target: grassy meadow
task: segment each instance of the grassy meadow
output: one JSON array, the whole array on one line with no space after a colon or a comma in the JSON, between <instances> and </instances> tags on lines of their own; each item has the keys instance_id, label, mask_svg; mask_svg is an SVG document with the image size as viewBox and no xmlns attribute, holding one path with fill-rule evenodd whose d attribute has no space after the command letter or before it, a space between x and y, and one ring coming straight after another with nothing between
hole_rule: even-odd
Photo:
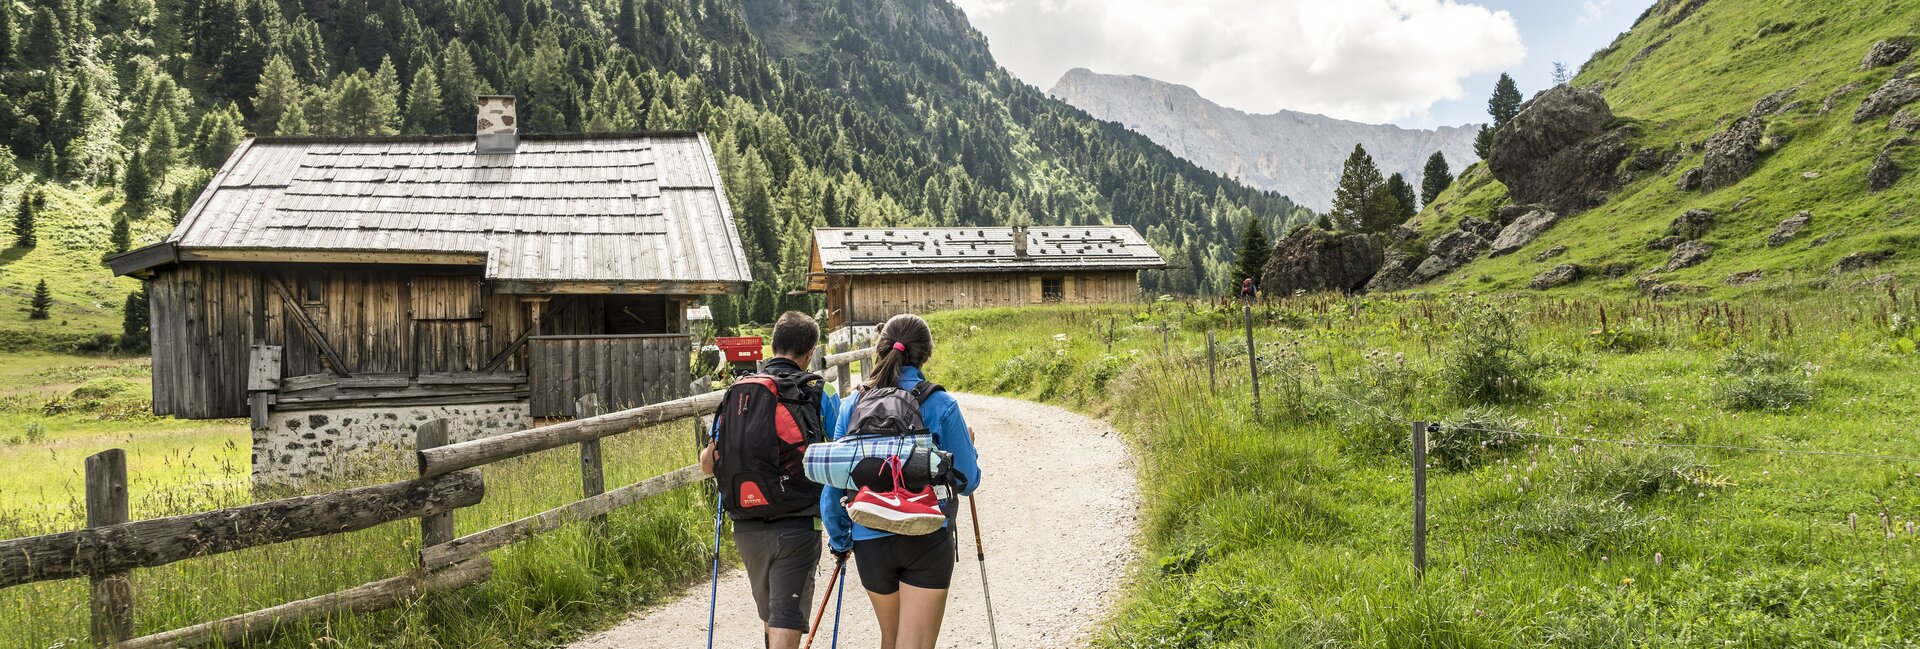
<instances>
[{"instance_id":1,"label":"grassy meadow","mask_svg":"<svg viewBox=\"0 0 1920 649\"><path fill-rule=\"evenodd\" d=\"M0 481L0 539L70 530L83 525L83 458L108 448L125 448L129 455L130 502L134 519L206 511L255 501L249 477L249 435L244 420L200 422L151 417L146 361L42 354L0 356ZM576 526L493 553L495 577L482 586L429 598L408 608L297 626L257 647L547 647L608 624L704 575L711 550L711 504L703 488L685 488L613 514L605 541ZM420 527L411 520L355 532L192 560L134 572L136 633L145 634L195 624L403 574L416 565ZM578 450L567 447L483 468L488 495L480 505L455 512L457 532L471 533L579 499ZM0 589L0 647L67 647L87 644L87 582L69 580ZM603 445L608 485L623 486L689 464L695 459L689 424L682 422L608 438ZM355 485L406 478L394 474L366 476ZM312 492L347 485L313 486Z\"/></svg>"},{"instance_id":2,"label":"grassy meadow","mask_svg":"<svg viewBox=\"0 0 1920 649\"><path fill-rule=\"evenodd\" d=\"M1915 355L1914 294L1867 291L1726 304L1524 297L1303 298L1255 306L1263 416L1253 416L1242 312L1237 306L1192 303L937 313L934 378L953 389L995 393L1061 404L1107 417L1132 435L1140 452L1146 551L1134 588L1099 643L1112 648L1363 646L1397 647L1636 646L1914 646L1920 640L1920 539L1920 356ZM1428 573L1423 583L1411 566L1410 419L1440 423L1430 442ZM1217 387L1208 381L1207 331L1217 335ZM1911 459L1808 455L1803 451L1903 456ZM1778 449L1789 453L1713 449L1702 445Z\"/></svg>"}]
</instances>

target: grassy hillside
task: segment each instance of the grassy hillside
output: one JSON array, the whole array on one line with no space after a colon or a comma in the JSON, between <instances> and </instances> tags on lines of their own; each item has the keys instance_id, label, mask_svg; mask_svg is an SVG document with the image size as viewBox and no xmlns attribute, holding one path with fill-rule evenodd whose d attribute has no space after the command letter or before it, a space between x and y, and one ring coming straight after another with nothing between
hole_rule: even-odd
<instances>
[{"instance_id":1,"label":"grassy hillside","mask_svg":"<svg viewBox=\"0 0 1920 649\"><path fill-rule=\"evenodd\" d=\"M1721 294L1848 285L1890 272L1911 276L1920 266L1920 173L1920 145L1895 149L1894 159L1909 175L1878 195L1868 193L1867 169L1887 143L1907 133L1890 130L1887 115L1854 125L1853 114L1864 98L1894 75L1900 65L1859 70L1862 57L1882 38L1920 34L1920 1L1806 0L1716 0L1712 2L1661 0L1630 30L1586 64L1572 83L1599 88L1617 116L1637 125L1636 147L1682 153L1679 162L1627 185L1603 206L1566 220L1518 254L1475 262L1435 284L1448 290L1523 289L1532 277L1559 263L1577 263L1591 270L1614 265L1630 270L1618 278L1589 277L1564 292L1632 291L1638 275L1666 263L1669 253L1645 245L1666 235L1667 224L1687 210L1705 207L1719 215L1716 225L1702 240L1718 248L1703 265L1660 274L1661 282L1688 285ZM1765 118L1767 136L1756 171L1738 184L1705 194L1675 188L1682 172L1701 163L1700 144L1773 93L1790 90L1789 109ZM1485 217L1506 200L1505 189L1478 164L1415 219L1429 236L1449 229L1463 216ZM1827 272L1848 253L1894 251L1883 266L1841 278ZM1804 210L1812 213L1812 225L1796 241L1770 248L1765 240L1779 222ZM1760 269L1767 279L1741 287L1730 287L1727 276ZM1564 244L1567 255L1536 262L1537 253Z\"/></svg>"},{"instance_id":2,"label":"grassy hillside","mask_svg":"<svg viewBox=\"0 0 1920 649\"><path fill-rule=\"evenodd\" d=\"M122 329L122 311L127 293L140 287L137 280L115 277L100 261L110 249L111 226L122 203L110 189L24 181L0 189L0 239L6 246L0 253L0 349L15 351L25 348L72 350L98 344L91 340L101 334L118 335ZM15 247L14 217L18 209L18 201L36 191L45 197L47 205L36 217L37 246L30 248ZM166 210L156 210L148 216L130 221L130 238L135 246L163 239L172 226ZM29 303L37 283L45 279L54 302L48 320L29 320Z\"/></svg>"},{"instance_id":3,"label":"grassy hillside","mask_svg":"<svg viewBox=\"0 0 1920 649\"><path fill-rule=\"evenodd\" d=\"M933 315L939 349L929 373L951 389L997 393L1068 405L1104 415L1131 435L1140 455L1146 547L1134 587L1099 646L1132 649L1311 647L1899 647L1920 643L1920 535L1920 444L1912 435L1920 378L1911 323L1887 313L1910 313L1917 297L1862 290L1785 300L1743 300L1716 310L1622 299L1304 298L1255 307L1263 417L1253 415L1240 309L1200 304L950 312ZM1430 439L1428 575L1417 579L1411 563L1410 419L1441 423ZM1209 385L1207 331L1219 338L1217 385Z\"/></svg>"}]
</instances>

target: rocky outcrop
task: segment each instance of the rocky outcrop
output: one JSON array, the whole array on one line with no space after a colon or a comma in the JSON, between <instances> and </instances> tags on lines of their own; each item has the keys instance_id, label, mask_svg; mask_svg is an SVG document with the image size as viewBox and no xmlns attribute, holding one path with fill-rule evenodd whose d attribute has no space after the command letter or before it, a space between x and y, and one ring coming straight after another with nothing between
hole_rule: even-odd
<instances>
[{"instance_id":1,"label":"rocky outcrop","mask_svg":"<svg viewBox=\"0 0 1920 649\"><path fill-rule=\"evenodd\" d=\"M1898 148L1914 144L1911 138L1902 137L1888 143L1877 156L1868 173L1869 192L1876 194L1891 187L1900 180L1905 173L1894 160L1893 155Z\"/></svg>"},{"instance_id":2,"label":"rocky outcrop","mask_svg":"<svg viewBox=\"0 0 1920 649\"><path fill-rule=\"evenodd\" d=\"M1907 108L1897 112L1889 122L1889 130L1897 130L1912 133L1920 132L1920 111L1913 108Z\"/></svg>"},{"instance_id":3,"label":"rocky outcrop","mask_svg":"<svg viewBox=\"0 0 1920 649\"><path fill-rule=\"evenodd\" d=\"M1724 279L1729 286L1743 286L1755 283L1764 279L1766 271L1757 269L1733 274Z\"/></svg>"},{"instance_id":4,"label":"rocky outcrop","mask_svg":"<svg viewBox=\"0 0 1920 649\"><path fill-rule=\"evenodd\" d=\"M1698 189L1708 192L1737 183L1751 173L1759 157L1759 148L1764 132L1764 123L1761 119L1749 116L1735 120L1727 129L1710 137L1705 144L1705 158L1700 168Z\"/></svg>"},{"instance_id":5,"label":"rocky outcrop","mask_svg":"<svg viewBox=\"0 0 1920 649\"><path fill-rule=\"evenodd\" d=\"M1282 296L1304 291L1308 293L1327 292L1351 293L1362 290L1380 269L1383 262L1383 246L1380 238L1372 234L1332 233L1316 228L1308 227L1297 230L1277 243L1263 273L1263 288Z\"/></svg>"},{"instance_id":6,"label":"rocky outcrop","mask_svg":"<svg viewBox=\"0 0 1920 649\"><path fill-rule=\"evenodd\" d=\"M1417 285L1413 278L1413 274L1425 257L1409 253L1398 248L1390 248L1386 251L1381 269L1366 285L1365 290L1370 293L1382 293L1403 290Z\"/></svg>"},{"instance_id":7,"label":"rocky outcrop","mask_svg":"<svg viewBox=\"0 0 1920 649\"><path fill-rule=\"evenodd\" d=\"M1849 254L1838 261L1830 271L1831 275L1855 271L1876 266L1895 255L1893 251L1883 250Z\"/></svg>"},{"instance_id":8,"label":"rocky outcrop","mask_svg":"<svg viewBox=\"0 0 1920 649\"><path fill-rule=\"evenodd\" d=\"M1862 60L1858 69L1863 71L1896 64L1901 62L1908 58L1915 49L1916 39L1910 36L1903 36L1885 39L1876 42Z\"/></svg>"},{"instance_id":9,"label":"rocky outcrop","mask_svg":"<svg viewBox=\"0 0 1920 649\"><path fill-rule=\"evenodd\" d=\"M1775 231L1768 236L1766 244L1770 247L1778 247L1798 237L1811 223L1811 211L1802 211L1784 220L1777 225Z\"/></svg>"},{"instance_id":10,"label":"rocky outcrop","mask_svg":"<svg viewBox=\"0 0 1920 649\"><path fill-rule=\"evenodd\" d=\"M1568 247L1564 245L1558 245L1541 252L1534 257L1534 261L1539 262L1543 262L1563 255L1568 252Z\"/></svg>"},{"instance_id":11,"label":"rocky outcrop","mask_svg":"<svg viewBox=\"0 0 1920 649\"><path fill-rule=\"evenodd\" d=\"M1527 102L1517 115L1494 134L1487 163L1492 175L1506 185L1516 204L1537 203L1554 212L1567 216L1602 203L1619 185L1615 170L1631 153L1631 126L1617 125L1607 101L1592 90L1563 85L1548 90Z\"/></svg>"},{"instance_id":12,"label":"rocky outcrop","mask_svg":"<svg viewBox=\"0 0 1920 649\"><path fill-rule=\"evenodd\" d=\"M1686 239L1697 239L1705 235L1714 223L1715 215L1712 211L1703 209L1689 209L1670 223L1668 230L1670 234Z\"/></svg>"},{"instance_id":13,"label":"rocky outcrop","mask_svg":"<svg viewBox=\"0 0 1920 649\"><path fill-rule=\"evenodd\" d=\"M1529 287L1535 290L1545 290L1567 285L1577 281L1583 276L1583 271L1580 266L1573 264L1561 264L1534 277L1529 283Z\"/></svg>"},{"instance_id":14,"label":"rocky outcrop","mask_svg":"<svg viewBox=\"0 0 1920 649\"><path fill-rule=\"evenodd\" d=\"M1191 88L1139 76L1102 74L1075 68L1064 75L1048 92L1102 120L1118 122L1161 145L1179 157L1254 187L1279 192L1315 212L1329 209L1344 160L1358 143L1366 148L1384 175L1400 173L1417 187L1426 161L1433 152L1440 151L1456 173L1478 160L1473 144L1480 127L1473 125L1418 129L1361 123L1294 111L1252 115L1215 103Z\"/></svg>"},{"instance_id":15,"label":"rocky outcrop","mask_svg":"<svg viewBox=\"0 0 1920 649\"><path fill-rule=\"evenodd\" d=\"M1502 225L1470 216L1461 218L1457 230L1473 233L1483 239L1491 240L1498 236L1502 229Z\"/></svg>"},{"instance_id":16,"label":"rocky outcrop","mask_svg":"<svg viewBox=\"0 0 1920 649\"><path fill-rule=\"evenodd\" d=\"M1490 245L1490 256L1500 256L1514 252L1529 244L1557 223L1559 219L1557 214L1543 209L1529 212L1519 217L1500 231Z\"/></svg>"},{"instance_id":17,"label":"rocky outcrop","mask_svg":"<svg viewBox=\"0 0 1920 649\"><path fill-rule=\"evenodd\" d=\"M1418 265L1411 278L1417 283L1425 283L1442 276L1470 262L1489 248L1489 242L1475 233L1459 230L1454 230L1440 236L1429 244L1429 256Z\"/></svg>"},{"instance_id":18,"label":"rocky outcrop","mask_svg":"<svg viewBox=\"0 0 1920 649\"><path fill-rule=\"evenodd\" d=\"M1700 189L1704 172L1701 167L1692 167L1681 173L1675 184L1676 188L1681 191L1695 191Z\"/></svg>"},{"instance_id":19,"label":"rocky outcrop","mask_svg":"<svg viewBox=\"0 0 1920 649\"><path fill-rule=\"evenodd\" d=\"M1859 82L1849 82L1838 87L1823 98L1821 108L1818 112L1819 115L1824 116L1833 110L1835 103L1838 99L1859 89L1864 86Z\"/></svg>"},{"instance_id":20,"label":"rocky outcrop","mask_svg":"<svg viewBox=\"0 0 1920 649\"><path fill-rule=\"evenodd\" d=\"M1687 241L1675 246L1673 251L1665 268L1667 270L1675 270L1691 267L1704 262L1710 257L1714 248L1711 244L1699 241Z\"/></svg>"},{"instance_id":21,"label":"rocky outcrop","mask_svg":"<svg viewBox=\"0 0 1920 649\"><path fill-rule=\"evenodd\" d=\"M1649 250L1671 250L1687 240L1685 238L1677 236L1666 236L1649 242L1646 247Z\"/></svg>"},{"instance_id":22,"label":"rocky outcrop","mask_svg":"<svg viewBox=\"0 0 1920 649\"><path fill-rule=\"evenodd\" d=\"M1868 96L1861 104L1854 114L1852 120L1856 124L1884 115L1890 114L1903 107L1920 99L1920 79L1912 78L1895 78L1889 80Z\"/></svg>"}]
</instances>

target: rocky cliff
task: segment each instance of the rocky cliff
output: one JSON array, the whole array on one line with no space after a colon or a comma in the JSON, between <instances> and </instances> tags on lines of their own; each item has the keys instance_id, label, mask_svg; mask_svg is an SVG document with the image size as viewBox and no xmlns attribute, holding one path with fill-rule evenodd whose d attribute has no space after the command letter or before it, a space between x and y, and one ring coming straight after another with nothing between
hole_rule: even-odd
<instances>
[{"instance_id":1,"label":"rocky cliff","mask_svg":"<svg viewBox=\"0 0 1920 649\"><path fill-rule=\"evenodd\" d=\"M1456 172L1476 160L1472 144L1479 126L1444 127L1436 130L1406 129L1390 125L1374 125L1291 111L1256 116L1219 105L1204 98L1191 88L1138 76L1107 75L1074 68L1048 92L1100 119L1121 123L1204 168L1233 177L1253 186L1283 193L1301 205L1322 212L1330 207L1343 160L1357 143L1363 145L1386 174L1401 173L1417 188L1425 161L1435 150L1442 151Z\"/></svg>"}]
</instances>

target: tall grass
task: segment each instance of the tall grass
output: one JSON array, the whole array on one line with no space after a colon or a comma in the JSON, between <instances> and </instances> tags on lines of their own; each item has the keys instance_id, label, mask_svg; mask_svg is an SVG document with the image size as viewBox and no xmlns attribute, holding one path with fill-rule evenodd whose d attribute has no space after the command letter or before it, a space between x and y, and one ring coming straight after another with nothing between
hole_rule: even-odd
<instances>
[{"instance_id":1,"label":"tall grass","mask_svg":"<svg viewBox=\"0 0 1920 649\"><path fill-rule=\"evenodd\" d=\"M1147 560L1101 643L1116 648L1349 646L1894 646L1920 643L1920 541L1906 527L1920 519L1920 462L1649 446L1654 443L1920 456L1920 360L1898 326L1920 296L1880 290L1731 303L1500 297L1304 298L1255 306L1263 417L1255 417L1239 308L1207 303L935 313L937 352L931 374L949 387L1042 399L1106 416L1131 434L1140 455ZM1407 420L1438 422L1430 484L1429 572L1423 582L1412 570ZM1797 377L1807 389L1787 407L1751 407L1719 396L1745 376ZM1209 386L1205 332L1217 332L1217 386ZM1490 317L1511 323L1511 336L1488 327ZM1463 386L1525 387L1501 395Z\"/></svg>"}]
</instances>

